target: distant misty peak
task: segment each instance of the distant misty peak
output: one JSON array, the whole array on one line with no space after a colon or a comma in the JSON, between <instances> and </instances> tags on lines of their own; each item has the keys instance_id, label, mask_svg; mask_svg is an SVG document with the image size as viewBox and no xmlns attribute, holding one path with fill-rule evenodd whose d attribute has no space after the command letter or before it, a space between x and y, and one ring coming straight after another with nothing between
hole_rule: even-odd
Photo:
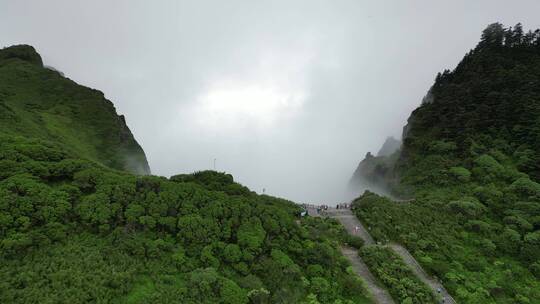
<instances>
[{"instance_id":1,"label":"distant misty peak","mask_svg":"<svg viewBox=\"0 0 540 304\"><path fill-rule=\"evenodd\" d=\"M384 143L380 149L377 154L377 156L388 156L400 149L401 145L401 141L396 139L392 136L388 136L390 137L387 137Z\"/></svg>"}]
</instances>

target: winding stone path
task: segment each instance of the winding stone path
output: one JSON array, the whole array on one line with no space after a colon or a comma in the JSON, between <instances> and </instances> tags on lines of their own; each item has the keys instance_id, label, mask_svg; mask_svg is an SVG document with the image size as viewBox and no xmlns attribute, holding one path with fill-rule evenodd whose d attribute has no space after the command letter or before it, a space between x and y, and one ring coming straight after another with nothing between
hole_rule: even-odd
<instances>
[{"instance_id":1,"label":"winding stone path","mask_svg":"<svg viewBox=\"0 0 540 304\"><path fill-rule=\"evenodd\" d=\"M395 303L386 289L380 286L375 278L359 255L357 249L349 247L341 247L342 254L349 260L354 271L366 283L366 287L376 303L385 304L393 304ZM343 213L343 217L341 217L341 210L329 209L326 214L336 218L344 225L348 232L354 235L355 227L355 220L358 221L355 216L351 214ZM307 207L308 215L317 217L322 215L317 213L315 207ZM359 235L364 239L366 244L369 242L373 243L373 240L366 230L365 234ZM364 238L364 237L369 238L369 240Z\"/></svg>"},{"instance_id":2,"label":"winding stone path","mask_svg":"<svg viewBox=\"0 0 540 304\"><path fill-rule=\"evenodd\" d=\"M419 279L432 289L433 293L444 299L444 303L450 303L455 304L455 301L440 282L429 275L426 272L405 247L395 243L390 243L388 246L397 253ZM369 232L358 219L350 209L339 209L329 208L326 212L329 216L338 219L350 234L359 236L364 240L366 245L373 245L375 243Z\"/></svg>"},{"instance_id":3,"label":"winding stone path","mask_svg":"<svg viewBox=\"0 0 540 304\"><path fill-rule=\"evenodd\" d=\"M352 214L351 210L345 209L329 209L328 214L330 217L335 218L340 221L345 228L351 235L355 235L361 237L364 241L366 245L374 245L375 242L369 233L365 228L359 221L356 216Z\"/></svg>"},{"instance_id":4,"label":"winding stone path","mask_svg":"<svg viewBox=\"0 0 540 304\"><path fill-rule=\"evenodd\" d=\"M342 247L341 251L344 256L347 257L350 262L355 273L363 279L366 284L368 290L371 294L376 303L385 304L393 304L394 302L387 290L377 284L377 281L370 271L367 265L363 261L358 254L358 252L356 249L348 247Z\"/></svg>"},{"instance_id":5,"label":"winding stone path","mask_svg":"<svg viewBox=\"0 0 540 304\"><path fill-rule=\"evenodd\" d=\"M421 280L433 290L435 294L437 294L445 300L444 304L445 303L456 303L452 296L451 296L440 282L427 274L421 266L410 253L406 248L398 244L394 243L390 243L388 246L394 250L404 261L411 269L417 277Z\"/></svg>"}]
</instances>

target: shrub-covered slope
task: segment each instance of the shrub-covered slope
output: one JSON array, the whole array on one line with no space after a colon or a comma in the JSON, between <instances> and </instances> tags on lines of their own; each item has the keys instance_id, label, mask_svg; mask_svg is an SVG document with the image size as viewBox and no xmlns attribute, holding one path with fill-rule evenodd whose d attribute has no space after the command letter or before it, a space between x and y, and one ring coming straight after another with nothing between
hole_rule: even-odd
<instances>
[{"instance_id":1,"label":"shrub-covered slope","mask_svg":"<svg viewBox=\"0 0 540 304\"><path fill-rule=\"evenodd\" d=\"M42 141L2 135L0 139L0 278L0 303L284 303L369 303L360 280L347 270L348 262L339 252L335 238L342 238L340 227L315 219L298 220L299 207L289 201L253 193L233 181L230 175L213 172L204 172L167 179L153 176L137 176L103 167L96 163L74 157L61 146Z\"/></svg>"},{"instance_id":2,"label":"shrub-covered slope","mask_svg":"<svg viewBox=\"0 0 540 304\"><path fill-rule=\"evenodd\" d=\"M19 45L0 50L0 132L5 133L53 141L82 157L99 162L109 167L139 174L149 174L150 170L144 153L127 126L123 116L118 116L112 103L104 98L103 93L77 84L53 69L44 67L40 56L31 46Z\"/></svg>"},{"instance_id":3,"label":"shrub-covered slope","mask_svg":"<svg viewBox=\"0 0 540 304\"><path fill-rule=\"evenodd\" d=\"M420 107L413 111L404 130L402 149L395 159L384 164L386 170L378 177L378 181L393 180L398 182L390 185L396 194L406 197L415 197L416 201L408 203L396 203L369 193L356 200L357 214L365 223L371 226L374 237L380 240L392 240L405 243L425 268L439 276L460 303L540 303L540 60L540 31L524 33L519 24L512 28L504 28L499 24L492 24L483 33L480 43L466 55L454 70L439 74Z\"/></svg>"}]
</instances>

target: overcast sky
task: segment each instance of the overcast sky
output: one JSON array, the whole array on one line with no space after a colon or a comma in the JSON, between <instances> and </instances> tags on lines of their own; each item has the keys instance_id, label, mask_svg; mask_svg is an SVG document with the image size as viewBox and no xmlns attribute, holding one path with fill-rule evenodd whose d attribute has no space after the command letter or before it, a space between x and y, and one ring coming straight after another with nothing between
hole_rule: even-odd
<instances>
[{"instance_id":1,"label":"overcast sky","mask_svg":"<svg viewBox=\"0 0 540 304\"><path fill-rule=\"evenodd\" d=\"M499 21L508 26L521 21L526 29L540 27L540 1L477 0L443 1L361 0L213 1L49 1L0 0L0 47L24 43L34 45L47 65L53 66L78 83L101 90L115 105L119 114L126 115L128 125L145 151L154 174L168 176L173 174L213 168L214 158L218 169L233 174L236 180L259 192L265 187L267 193L301 202L331 203L348 198L346 190L347 183L358 163L368 151L376 152L389 134L399 138L406 120L431 85L437 72L455 67L465 53L475 46L485 25Z\"/></svg>"}]
</instances>

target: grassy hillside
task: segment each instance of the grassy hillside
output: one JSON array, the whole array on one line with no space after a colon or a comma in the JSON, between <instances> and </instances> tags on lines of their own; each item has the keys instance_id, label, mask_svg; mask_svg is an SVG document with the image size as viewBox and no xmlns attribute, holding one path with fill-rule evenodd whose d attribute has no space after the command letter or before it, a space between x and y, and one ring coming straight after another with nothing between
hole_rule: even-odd
<instances>
[{"instance_id":1,"label":"grassy hillside","mask_svg":"<svg viewBox=\"0 0 540 304\"><path fill-rule=\"evenodd\" d=\"M358 217L372 228L373 236L381 241L392 240L405 244L414 254L424 267L441 278L458 301L464 303L540 303L540 297L540 111L540 31L524 33L520 25L505 29L499 24L492 24L484 31L480 43L466 55L454 70L439 74L420 107L413 111L404 130L403 147L396 158L376 159L386 170L377 176L377 181L399 181L391 185L395 194L407 197L415 197L416 201L408 203L397 203L368 192L355 201Z\"/></svg>"},{"instance_id":2,"label":"grassy hillside","mask_svg":"<svg viewBox=\"0 0 540 304\"><path fill-rule=\"evenodd\" d=\"M348 262L339 252L337 243L345 239L346 232L334 220L300 219L298 205L285 200L257 194L234 181L231 175L210 171L176 175L169 179L129 173L149 173L143 151L133 138L123 119L101 92L80 86L55 71L43 67L40 56L30 46L17 46L0 50L0 278L0 303L236 303L371 303L359 278L350 271Z\"/></svg>"},{"instance_id":3,"label":"grassy hillside","mask_svg":"<svg viewBox=\"0 0 540 304\"><path fill-rule=\"evenodd\" d=\"M148 174L150 170L144 152L132 136L123 116L118 116L112 103L105 98L102 92L79 85L54 70L44 67L40 56L31 46L19 45L0 50L0 129L1 133L44 139L58 143L78 156L99 162L109 167L140 174Z\"/></svg>"}]
</instances>

